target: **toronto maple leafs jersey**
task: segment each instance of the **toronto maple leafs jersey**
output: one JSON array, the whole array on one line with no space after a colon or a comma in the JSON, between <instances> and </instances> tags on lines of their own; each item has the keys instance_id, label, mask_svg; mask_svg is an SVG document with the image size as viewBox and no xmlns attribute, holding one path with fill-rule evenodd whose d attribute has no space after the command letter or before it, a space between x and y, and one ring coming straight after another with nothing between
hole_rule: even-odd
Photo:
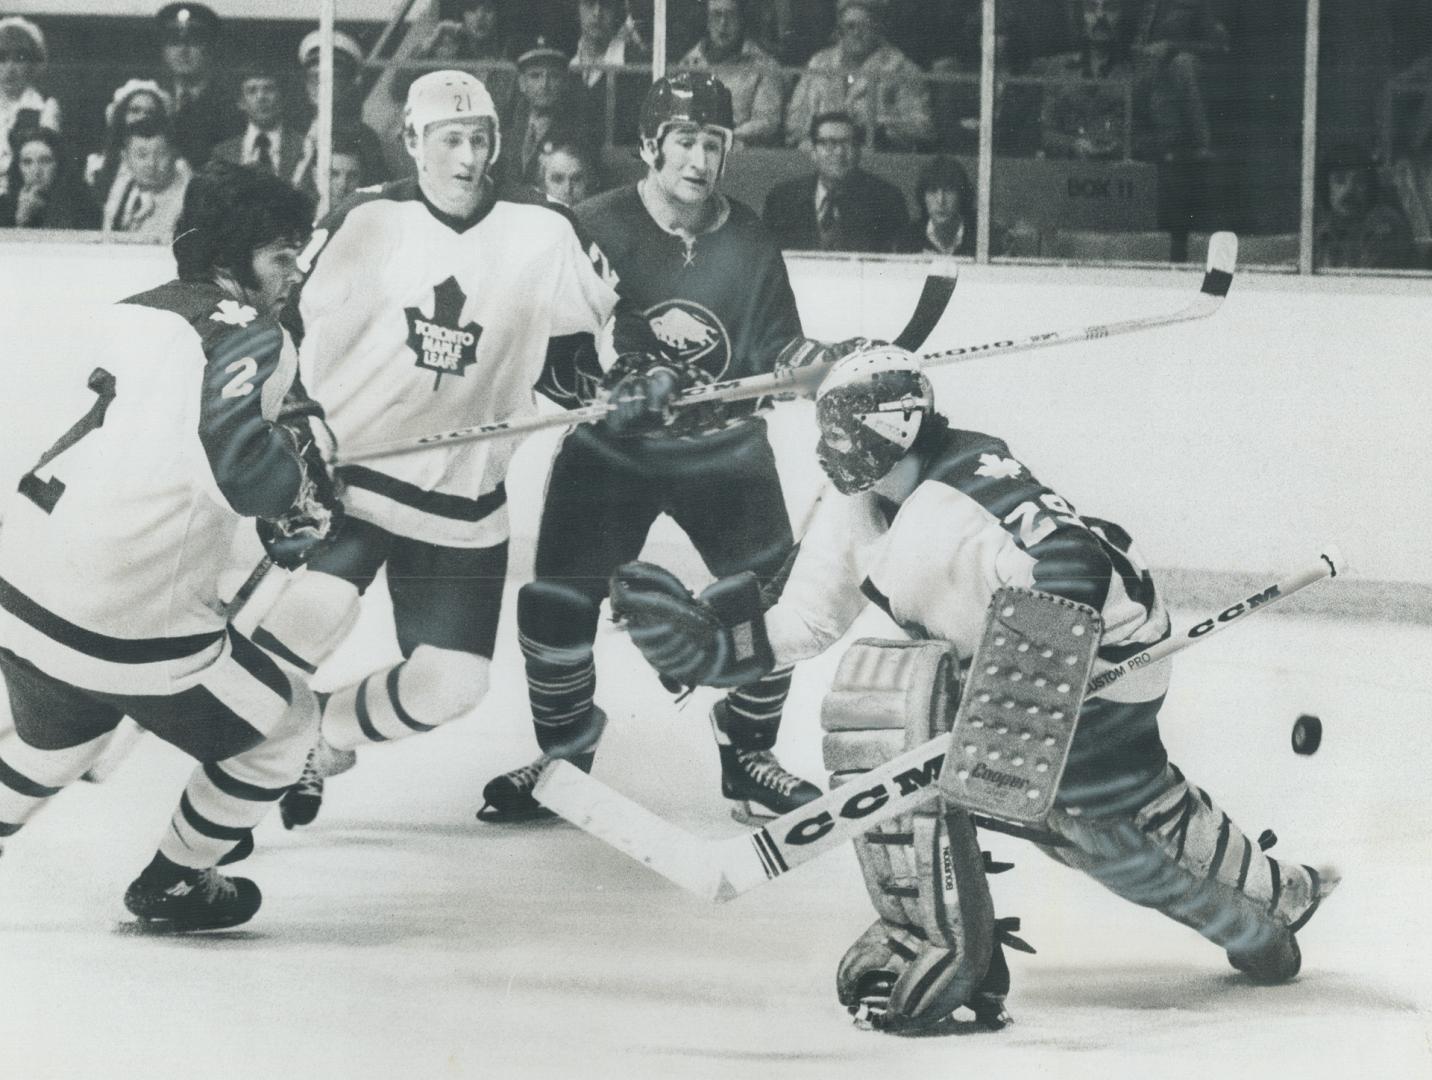
<instances>
[{"instance_id":1,"label":"toronto maple leafs jersey","mask_svg":"<svg viewBox=\"0 0 1432 1080\"><path fill-rule=\"evenodd\" d=\"M176 281L112 305L65 328L58 346L95 362L87 383L55 392L78 403L70 427L57 426L52 444L7 496L0 531L0 644L71 685L119 694L170 694L183 688L232 647L217 590L218 575L230 566L231 541L246 517L282 515L297 496L302 472L291 441L272 424L297 373L297 350L277 321L227 297L215 285Z\"/></svg>"},{"instance_id":2,"label":"toronto maple leafs jersey","mask_svg":"<svg viewBox=\"0 0 1432 1080\"><path fill-rule=\"evenodd\" d=\"M1005 584L1033 588L1088 605L1103 615L1104 632L1094 669L1096 675L1169 635L1169 617L1127 533L1115 524L1079 514L1072 504L1039 482L1000 440L980 433L950 429L910 496L898 504L873 492L825 500L807 532L780 601L767 614L767 626L779 665L816 655L840 638L867 604L876 604L912 636L951 641L962 662L968 662L981 636L992 593ZM1103 695L1120 702L1157 699L1167 688L1167 663L1141 668L1111 686Z\"/></svg>"},{"instance_id":3,"label":"toronto maple leafs jersey","mask_svg":"<svg viewBox=\"0 0 1432 1080\"><path fill-rule=\"evenodd\" d=\"M722 216L711 230L688 239L660 228L643 203L634 183L582 202L575 211L584 234L594 241L593 258L614 283L620 298L610 332L610 354L647 353L662 356L707 382L769 373L782 347L803 331L781 251L755 213L743 204L723 197ZM755 401L683 409L681 419L692 419L709 429L754 412ZM679 423L663 434L689 434L690 423Z\"/></svg>"},{"instance_id":4,"label":"toronto maple leafs jersey","mask_svg":"<svg viewBox=\"0 0 1432 1080\"><path fill-rule=\"evenodd\" d=\"M301 263L308 272L297 298L296 322L304 384L326 412L343 456L363 453L364 448L521 416L534 410L534 386L567 405L591 394L578 386L566 365L584 341L588 350L617 299L597 274L571 220L551 204L503 196L487 201L469 221L457 221L426 203L415 180L405 180L364 195L321 223ZM504 440L440 444L414 452L373 457L340 467L348 513L398 535L444 546L485 548L508 538L504 477L516 440Z\"/></svg>"}]
</instances>

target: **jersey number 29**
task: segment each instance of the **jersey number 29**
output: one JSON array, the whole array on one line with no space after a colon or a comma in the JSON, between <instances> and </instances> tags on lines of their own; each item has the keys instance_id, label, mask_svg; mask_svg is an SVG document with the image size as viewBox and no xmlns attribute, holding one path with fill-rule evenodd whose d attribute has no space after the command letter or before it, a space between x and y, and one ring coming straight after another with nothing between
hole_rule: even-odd
<instances>
[{"instance_id":1,"label":"jersey number 29","mask_svg":"<svg viewBox=\"0 0 1432 1080\"><path fill-rule=\"evenodd\" d=\"M98 396L88 412L74 424L41 456L32 469L21 478L17 489L47 513L51 513L65 490L65 484L55 476L43 481L36 475L36 471L74 445L87 434L103 425L107 410L116 396L116 381L113 375L102 368L95 368L89 376L86 386Z\"/></svg>"}]
</instances>

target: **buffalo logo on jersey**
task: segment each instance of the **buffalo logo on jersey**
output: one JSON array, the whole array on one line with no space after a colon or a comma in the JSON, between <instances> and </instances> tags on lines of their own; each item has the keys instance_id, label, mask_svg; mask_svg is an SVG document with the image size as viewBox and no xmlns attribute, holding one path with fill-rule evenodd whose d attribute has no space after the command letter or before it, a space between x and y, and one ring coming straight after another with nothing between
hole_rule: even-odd
<instances>
[{"instance_id":1,"label":"buffalo logo on jersey","mask_svg":"<svg viewBox=\"0 0 1432 1080\"><path fill-rule=\"evenodd\" d=\"M443 375L465 376L465 368L475 363L475 350L484 328L474 321L460 326L460 317L468 298L454 278L450 276L433 289L433 314L429 317L416 307L404 308L409 330L407 342L417 355L415 366L435 372L434 391L439 387Z\"/></svg>"},{"instance_id":2,"label":"buffalo logo on jersey","mask_svg":"<svg viewBox=\"0 0 1432 1080\"><path fill-rule=\"evenodd\" d=\"M660 303L647 310L645 316L652 331L668 356L689 368L699 368L715 379L722 378L729 365L731 352L729 336L719 318L708 309L697 303L677 298Z\"/></svg>"}]
</instances>

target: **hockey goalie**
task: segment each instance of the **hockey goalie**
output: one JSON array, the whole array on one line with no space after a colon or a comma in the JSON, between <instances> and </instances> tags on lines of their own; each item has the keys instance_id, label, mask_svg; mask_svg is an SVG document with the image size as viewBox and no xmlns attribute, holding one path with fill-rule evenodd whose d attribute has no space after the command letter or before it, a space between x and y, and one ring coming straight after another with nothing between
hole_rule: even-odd
<instances>
[{"instance_id":1,"label":"hockey goalie","mask_svg":"<svg viewBox=\"0 0 1432 1080\"><path fill-rule=\"evenodd\" d=\"M841 1002L884 1031L935 1031L966 1006L988 1027L1001 1027L1007 975L1000 946L1012 927L994 917L973 818L1014 822L1050 856L1089 875L1126 900L1160 911L1224 949L1232 966L1257 984L1286 983L1301 969L1298 933L1336 883L1335 874L1268 856L1168 760L1157 718L1169 683L1169 661L1148 664L1084 697L1086 682L1169 635L1170 621L1151 575L1119 525L1080 513L1070 501L1040 483L1001 439L949 426L913 354L884 345L851 355L834 367L816 395L820 466L843 498L825 500L802 543L779 601L768 607L750 578L722 579L697 598L660 566L630 563L612 577L613 608L647 659L663 674L691 685L736 685L821 652L837 642L868 603L884 609L912 641L857 641L843 658L822 708L825 761L838 785L953 727L937 799L860 837L855 846L878 917L839 963L837 989Z\"/></svg>"}]
</instances>

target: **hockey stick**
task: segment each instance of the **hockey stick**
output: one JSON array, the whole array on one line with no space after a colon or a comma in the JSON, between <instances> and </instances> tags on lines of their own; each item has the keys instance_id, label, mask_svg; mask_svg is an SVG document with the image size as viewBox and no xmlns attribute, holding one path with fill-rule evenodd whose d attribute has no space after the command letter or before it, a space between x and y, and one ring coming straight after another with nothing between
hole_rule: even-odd
<instances>
[{"instance_id":1,"label":"hockey stick","mask_svg":"<svg viewBox=\"0 0 1432 1080\"><path fill-rule=\"evenodd\" d=\"M939 794L938 782L950 738L943 735L903 753L879 767L756 830L721 839L700 838L659 817L566 761L555 761L546 767L533 792L538 800L578 827L634 858L681 887L710 901L723 901L763 884ZM1311 564L1201 619L1180 635L1171 636L1091 680L1085 694L1101 691L1131 671L1165 659L1323 579L1344 572L1345 565L1337 548L1329 546Z\"/></svg>"},{"instance_id":2,"label":"hockey stick","mask_svg":"<svg viewBox=\"0 0 1432 1080\"><path fill-rule=\"evenodd\" d=\"M556 414L489 423L407 440L363 445L343 452L341 461L349 463L425 449L434 445L522 436L545 429L569 427L602 420L614 407L604 402ZM950 265L947 273L927 275L916 304L905 326L895 338L895 344L910 350L918 349L939 322L956 287L958 268ZM764 396L767 391L712 394L715 387L740 388L771 376L755 376L744 379L727 380L686 391L672 403L677 407L707 401L722 401ZM701 390L699 397L692 394Z\"/></svg>"},{"instance_id":3,"label":"hockey stick","mask_svg":"<svg viewBox=\"0 0 1432 1080\"><path fill-rule=\"evenodd\" d=\"M950 348L921 356L922 363L931 367L990 356L1024 352L1147 331L1209 317L1218 311L1229 289L1236 266L1238 242L1235 233L1219 232L1210 237L1206 269L1199 293L1191 303L1175 312ZM353 461L422 449L435 444L522 436L541 429L570 426L599 420L612 410L603 403L556 415L475 426L399 442L363 446L349 452L345 460ZM809 393L817 387L829 369L829 365L815 364L805 367L702 385L685 390L672 404L679 407L710 402L739 400L772 395Z\"/></svg>"}]
</instances>

